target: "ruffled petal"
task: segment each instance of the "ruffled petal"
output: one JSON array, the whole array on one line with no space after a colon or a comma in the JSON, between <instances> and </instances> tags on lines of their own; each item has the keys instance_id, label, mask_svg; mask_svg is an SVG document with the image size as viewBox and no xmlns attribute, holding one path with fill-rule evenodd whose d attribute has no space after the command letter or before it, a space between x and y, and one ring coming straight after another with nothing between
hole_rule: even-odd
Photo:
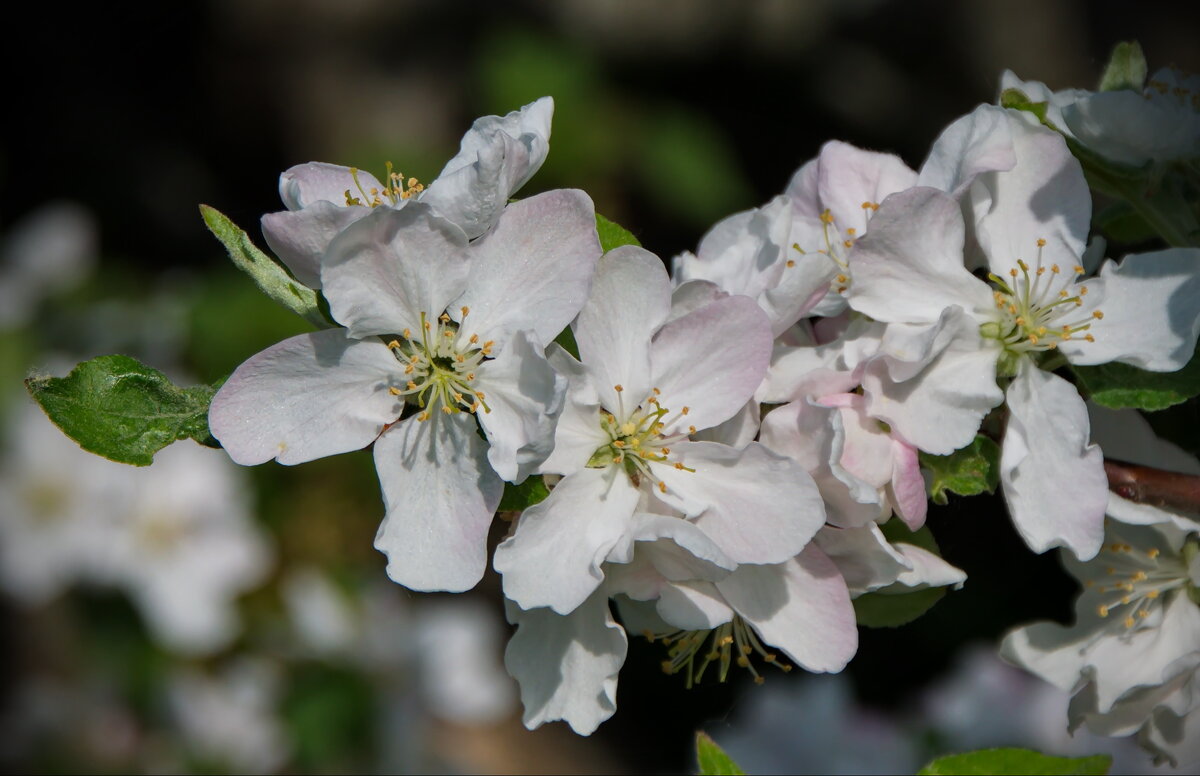
<instances>
[{"instance_id":1,"label":"ruffled petal","mask_svg":"<svg viewBox=\"0 0 1200 776\"><path fill-rule=\"evenodd\" d=\"M655 609L663 620L675 628L687 631L708 631L732 620L734 612L713 583L705 581L682 581L663 586Z\"/></svg>"},{"instance_id":2,"label":"ruffled petal","mask_svg":"<svg viewBox=\"0 0 1200 776\"><path fill-rule=\"evenodd\" d=\"M312 162L291 167L281 174L279 182L280 197L288 209L294 211L309 207L320 201L324 201L343 206L347 205L347 194L364 202L363 208L369 210L372 188L378 191L384 188L375 176L367 172L344 166L320 162Z\"/></svg>"},{"instance_id":3,"label":"ruffled petal","mask_svg":"<svg viewBox=\"0 0 1200 776\"><path fill-rule=\"evenodd\" d=\"M901 574L911 570L912 564L903 554L889 543L876 523L872 522L862 527L846 528L827 526L820 530L813 540L836 565L853 597L893 584Z\"/></svg>"},{"instance_id":4,"label":"ruffled petal","mask_svg":"<svg viewBox=\"0 0 1200 776\"><path fill-rule=\"evenodd\" d=\"M694 522L730 557L739 563L778 563L799 553L825 521L825 509L813 479L796 462L773 453L761 444L753 443L741 450L709 442L683 442L671 447L671 458L692 471L661 463L651 463L651 471L667 488L658 498L695 518Z\"/></svg>"},{"instance_id":5,"label":"ruffled petal","mask_svg":"<svg viewBox=\"0 0 1200 776\"><path fill-rule=\"evenodd\" d=\"M1085 404L1071 384L1026 362L1009 388L1006 397L1010 415L1003 442L1000 478L1013 522L1030 548L1039 553L1056 546L1066 546L1083 561L1096 555L1102 543L1104 514L1108 498L1108 484L1100 448L1089 444L1089 425Z\"/></svg>"},{"instance_id":6,"label":"ruffled petal","mask_svg":"<svg viewBox=\"0 0 1200 776\"><path fill-rule=\"evenodd\" d=\"M469 266L465 235L453 225L433 215L429 208L417 202L398 210L381 206L348 227L330 244L321 267L321 278L333 317L348 326L352 336L393 335L408 329L417 334L421 333L422 313L431 324L466 288Z\"/></svg>"},{"instance_id":7,"label":"ruffled petal","mask_svg":"<svg viewBox=\"0 0 1200 776\"><path fill-rule=\"evenodd\" d=\"M583 469L562 479L545 500L526 509L519 519L515 533L495 549L494 568L503 575L504 594L523 608L550 607L562 614L569 613L582 603L604 580L602 565L615 547L627 539L640 494L616 466L605 469Z\"/></svg>"},{"instance_id":8,"label":"ruffled petal","mask_svg":"<svg viewBox=\"0 0 1200 776\"><path fill-rule=\"evenodd\" d=\"M673 264L673 277L677 285L694 280L708 280L729 293L756 297L779 284L790 249L791 207L786 197L780 196L764 206L730 216L717 223L703 238L695 254L685 253L675 258Z\"/></svg>"},{"instance_id":9,"label":"ruffled petal","mask_svg":"<svg viewBox=\"0 0 1200 776\"><path fill-rule=\"evenodd\" d=\"M481 340L494 340L501 348L508 334L525 328L534 332L543 348L574 319L585 302L595 265L601 254L592 202L584 192L576 190L554 190L509 204L492 230L470 246L470 273L465 293L454 304L449 314L459 320L461 306L470 308L463 329L478 333Z\"/></svg>"},{"instance_id":10,"label":"ruffled petal","mask_svg":"<svg viewBox=\"0 0 1200 776\"><path fill-rule=\"evenodd\" d=\"M892 194L917 185L917 174L895 155L863 150L841 141L829 141L822 146L819 157L819 175L818 184L821 202L831 213L837 228L844 234L852 227L860 235L867 233L869 209L863 207L864 202L878 204Z\"/></svg>"},{"instance_id":11,"label":"ruffled petal","mask_svg":"<svg viewBox=\"0 0 1200 776\"><path fill-rule=\"evenodd\" d=\"M332 329L290 338L255 355L238 367L214 397L209 412L209 428L235 462L250 466L274 459L288 465L362 448L376 438L402 411L402 403L388 391L400 377L395 358L380 341L349 339L343 329Z\"/></svg>"},{"instance_id":12,"label":"ruffled petal","mask_svg":"<svg viewBox=\"0 0 1200 776\"><path fill-rule=\"evenodd\" d=\"M811 672L836 672L844 668L857 650L858 636L855 616L846 584L832 561L814 545L809 545L798 557L781 564L766 566L742 566L716 585L727 601L758 633L765 642L781 649L797 664Z\"/></svg>"},{"instance_id":13,"label":"ruffled petal","mask_svg":"<svg viewBox=\"0 0 1200 776\"><path fill-rule=\"evenodd\" d=\"M543 355L541 347L528 331L519 331L512 336L503 351L494 358L479 364L475 386L484 393L487 409L478 411L477 416L489 443L488 458L494 470L503 480L519 483L543 463L554 447L555 421L562 404L566 380L557 374Z\"/></svg>"},{"instance_id":14,"label":"ruffled petal","mask_svg":"<svg viewBox=\"0 0 1200 776\"><path fill-rule=\"evenodd\" d=\"M375 443L374 456L387 512L375 538L375 547L388 556L387 573L392 580L413 590L461 592L472 588L480 579L486 566L488 532L504 486L488 463L486 445L477 433L473 416L436 416L422 423L413 416L389 430Z\"/></svg>"},{"instance_id":15,"label":"ruffled petal","mask_svg":"<svg viewBox=\"0 0 1200 776\"><path fill-rule=\"evenodd\" d=\"M1016 163L1017 158L1013 145L1009 116L1005 110L992 105L980 105L975 110L951 123L937 138L920 170L917 185L936 188L959 198L981 173L1010 170Z\"/></svg>"},{"instance_id":16,"label":"ruffled petal","mask_svg":"<svg viewBox=\"0 0 1200 776\"><path fill-rule=\"evenodd\" d=\"M302 210L277 212L264 215L261 220L262 230L268 246L285 264L298 281L312 288L321 288L320 269L321 259L333 239L348 226L372 212L369 207L346 207L323 201L317 201Z\"/></svg>"},{"instance_id":17,"label":"ruffled petal","mask_svg":"<svg viewBox=\"0 0 1200 776\"><path fill-rule=\"evenodd\" d=\"M518 628L505 650L505 667L519 684L524 711L523 721L527 728L534 729L547 722L565 720L578 735L588 735L615 712L618 675L626 656L628 637L612 616L606 594L597 593L566 617L547 609L523 610L506 600L507 617Z\"/></svg>"},{"instance_id":18,"label":"ruffled petal","mask_svg":"<svg viewBox=\"0 0 1200 776\"><path fill-rule=\"evenodd\" d=\"M1074 364L1086 365L1120 361L1147 370L1165 372L1180 370L1192 358L1200 328L1200 250L1192 248L1173 248L1167 250L1127 256L1118 264L1109 260L1102 266L1097 280L1087 284L1102 284L1103 295L1099 305L1104 318L1091 321L1089 332L1096 338L1093 343L1075 337L1060 344L1060 351Z\"/></svg>"}]
</instances>

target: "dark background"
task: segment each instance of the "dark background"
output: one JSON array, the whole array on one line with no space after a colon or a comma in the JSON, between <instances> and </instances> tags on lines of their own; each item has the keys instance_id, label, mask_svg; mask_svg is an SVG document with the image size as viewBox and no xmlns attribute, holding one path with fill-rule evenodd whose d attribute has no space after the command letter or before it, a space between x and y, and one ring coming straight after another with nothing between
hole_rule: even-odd
<instances>
[{"instance_id":1,"label":"dark background","mask_svg":"<svg viewBox=\"0 0 1200 776\"><path fill-rule=\"evenodd\" d=\"M257 217L278 208L277 175L292 164L319 159L381 171L384 160L424 180L433 179L474 116L510 111L546 93L556 97L557 108L548 162L522 194L563 186L582 187L594 197L598 211L623 224L663 258L694 247L708 226L725 215L763 203L784 188L793 171L830 138L896 153L917 168L940 129L981 102L994 101L1003 68L1056 87L1092 87L1114 42L1137 38L1153 69L1170 64L1200 71L1195 3L976 0L972 2L664 2L458 3L440 2L230 0L205 3L25 5L20 22L8 22L3 47L6 115L0 123L0 231L45 201L68 197L89 207L101 223L104 264L135 295L163 272L188 280L228 269L218 245L207 234L195 208L201 201L219 208L257 237ZM979 497L932 509L930 523L947 559L968 571L968 584L910 627L863 632L860 653L848 669L863 700L893 708L942 670L965 642L994 639L1012 625L1042 617L1068 619L1073 585L1052 557L1029 554L996 501ZM694 729L719 726L747 682L683 691L680 680L659 673L660 648L635 638L620 682L619 711L594 737L637 770L684 770ZM249 318L232 321L245 335L236 347L190 365L202 379L213 379L272 340Z\"/></svg>"}]
</instances>

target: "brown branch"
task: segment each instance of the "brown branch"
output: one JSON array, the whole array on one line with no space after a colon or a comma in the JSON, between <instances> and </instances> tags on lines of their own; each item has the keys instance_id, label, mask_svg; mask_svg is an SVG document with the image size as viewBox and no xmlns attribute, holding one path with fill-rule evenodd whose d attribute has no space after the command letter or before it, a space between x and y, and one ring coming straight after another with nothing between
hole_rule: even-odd
<instances>
[{"instance_id":1,"label":"brown branch","mask_svg":"<svg viewBox=\"0 0 1200 776\"><path fill-rule=\"evenodd\" d=\"M1200 476L1185 474L1107 459L1104 464L1110 490L1123 498L1136 503L1169 508L1192 513L1200 513Z\"/></svg>"}]
</instances>

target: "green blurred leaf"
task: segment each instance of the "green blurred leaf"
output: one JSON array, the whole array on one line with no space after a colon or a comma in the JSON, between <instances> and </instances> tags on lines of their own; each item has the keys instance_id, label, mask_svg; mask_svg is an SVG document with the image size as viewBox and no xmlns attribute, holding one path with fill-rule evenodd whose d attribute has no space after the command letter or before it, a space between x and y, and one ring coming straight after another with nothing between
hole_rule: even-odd
<instances>
[{"instance_id":1,"label":"green blurred leaf","mask_svg":"<svg viewBox=\"0 0 1200 776\"><path fill-rule=\"evenodd\" d=\"M300 772L353 772L361 766L362 754L373 749L375 701L371 687L361 673L338 667L313 664L301 666L294 671L287 693L282 703L281 715L293 745L296 770Z\"/></svg>"},{"instance_id":2,"label":"green blurred leaf","mask_svg":"<svg viewBox=\"0 0 1200 776\"><path fill-rule=\"evenodd\" d=\"M152 464L154 453L175 441L190 438L209 446L219 446L209 432L207 418L209 404L220 383L182 388L176 386L161 372L124 355L108 355L78 364L66 378L32 377L25 381L28 391L57 426L84 449L114 461L141 466Z\"/></svg>"},{"instance_id":3,"label":"green blurred leaf","mask_svg":"<svg viewBox=\"0 0 1200 776\"><path fill-rule=\"evenodd\" d=\"M1015 88L1007 88L1000 94L1000 105L1005 108L1020 110L1032 113L1043 123L1053 129L1059 129L1047 120L1046 114L1047 102L1035 102L1022 91Z\"/></svg>"},{"instance_id":4,"label":"green blurred leaf","mask_svg":"<svg viewBox=\"0 0 1200 776\"><path fill-rule=\"evenodd\" d=\"M1147 64L1140 44L1136 41L1128 41L1116 44L1105 67L1098 86L1098 91L1112 91L1125 89L1142 92L1147 74Z\"/></svg>"},{"instance_id":5,"label":"green blurred leaf","mask_svg":"<svg viewBox=\"0 0 1200 776\"><path fill-rule=\"evenodd\" d=\"M971 775L976 774L1035 774L1051 776L1103 776L1108 773L1113 760L1108 754L1076 758L1049 756L1030 750L1014 748L995 748L942 757L934 760L918 772L918 776L939 776L953 774Z\"/></svg>"},{"instance_id":6,"label":"green blurred leaf","mask_svg":"<svg viewBox=\"0 0 1200 776\"><path fill-rule=\"evenodd\" d=\"M640 241L630 232L623 227L599 214L596 215L597 230L602 250L607 252L624 245L630 245L641 246Z\"/></svg>"},{"instance_id":7,"label":"green blurred leaf","mask_svg":"<svg viewBox=\"0 0 1200 776\"><path fill-rule=\"evenodd\" d=\"M498 511L521 511L545 499L549 493L542 476L535 475L529 477L519 485L505 482L502 498L498 507Z\"/></svg>"},{"instance_id":8,"label":"green blurred leaf","mask_svg":"<svg viewBox=\"0 0 1200 776\"><path fill-rule=\"evenodd\" d=\"M330 324L321 311L316 292L293 279L283 267L255 246L248 235L223 214L211 207L202 204L199 209L209 229L225 247L234 264L249 275L268 297L301 316L319 328L328 328Z\"/></svg>"},{"instance_id":9,"label":"green blurred leaf","mask_svg":"<svg viewBox=\"0 0 1200 776\"><path fill-rule=\"evenodd\" d=\"M871 628L894 628L908 623L918 618L930 609L944 596L946 591L944 587L931 587L910 592L900 593L887 592L887 589L863 594L852 600L858 625Z\"/></svg>"},{"instance_id":10,"label":"green blurred leaf","mask_svg":"<svg viewBox=\"0 0 1200 776\"><path fill-rule=\"evenodd\" d=\"M1093 226L1102 232L1110 240L1127 245L1134 245L1156 239L1158 235L1139 212L1128 201L1117 201L1097 212L1093 218Z\"/></svg>"},{"instance_id":11,"label":"green blurred leaf","mask_svg":"<svg viewBox=\"0 0 1200 776\"><path fill-rule=\"evenodd\" d=\"M698 731L696 735L696 753L700 776L716 776L720 775L739 776L744 776L745 772L720 748L712 738L702 731Z\"/></svg>"},{"instance_id":12,"label":"green blurred leaf","mask_svg":"<svg viewBox=\"0 0 1200 776\"><path fill-rule=\"evenodd\" d=\"M919 453L920 465L930 474L929 487L930 498L934 503L944 505L948 502L947 493L969 496L994 492L999 480L999 446L987 436L977 435L971 444L946 456L937 456Z\"/></svg>"},{"instance_id":13,"label":"green blurred leaf","mask_svg":"<svg viewBox=\"0 0 1200 776\"><path fill-rule=\"evenodd\" d=\"M1175 372L1153 372L1114 362L1097 366L1072 366L1079 384L1087 393L1092 401L1110 408L1134 408L1151 411L1163 410L1200 394L1200 357L1195 353L1186 366Z\"/></svg>"}]
</instances>

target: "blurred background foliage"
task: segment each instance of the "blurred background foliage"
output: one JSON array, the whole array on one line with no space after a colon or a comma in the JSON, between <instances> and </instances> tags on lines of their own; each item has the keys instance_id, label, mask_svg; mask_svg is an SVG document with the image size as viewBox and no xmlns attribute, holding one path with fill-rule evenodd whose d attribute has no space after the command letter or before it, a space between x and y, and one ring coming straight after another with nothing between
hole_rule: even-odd
<instances>
[{"instance_id":1,"label":"blurred background foliage","mask_svg":"<svg viewBox=\"0 0 1200 776\"><path fill-rule=\"evenodd\" d=\"M22 401L17 380L28 372L111 352L129 352L171 373L210 383L265 346L308 327L266 300L231 267L199 218L198 203L214 205L258 238L257 218L281 207L275 186L281 170L312 159L380 171L386 162L423 181L434 178L475 116L510 111L548 93L557 101L549 159L521 194L575 186L664 259L695 246L708 227L727 214L764 203L830 138L897 154L915 168L942 127L980 102L994 101L1004 67L1057 88L1093 86L1112 44L1139 38L1151 65L1200 70L1194 3L1051 0L745 0L738 2L607 0L486 3L374 0L216 0L161 4L29 5L4 46L8 116L0 126L1 236L46 203L67 199L83 206L99 223L99 267L84 283L47 301L25 324L0 331L0 374L8 417ZM419 660L385 674L344 659L299 654L289 646L285 580L294 569L317 568L352 600L380 587L385 562L371 544L382 511L369 452L288 468L272 464L251 470L256 518L276 548L269 578L239 600L245 633L215 656L189 662L157 646L129 601L109 590L80 589L38 609L0 603L3 769L118 771L178 767L207 772L256 767L176 743L162 688L180 662L217 674L245 655L265 657L280 675L274 705L287 742L272 768L313 773L349 770L589 772L686 770L694 730L702 725L718 737L750 705L745 677L692 690L661 674L659 647L635 638L621 678L618 713L589 740L575 738L559 724L528 734L515 707L483 723L436 717L418 697ZM848 670L858 700L883 709L911 709L913 695L944 674L964 645L1039 617L1068 618L1072 586L1053 558L1027 552L995 500L955 500L931 511L930 524L948 560L969 572L969 583L915 623L895 630L863 631L860 653ZM75 713L38 725L28 685L50 681L71 691ZM500 626L499 582L490 575L474 594ZM420 597L388 583L378 594L410 609ZM934 755L934 729L914 721L909 728ZM397 655L419 651L403 627L394 634ZM796 674L767 677L770 683L804 683Z\"/></svg>"}]
</instances>

